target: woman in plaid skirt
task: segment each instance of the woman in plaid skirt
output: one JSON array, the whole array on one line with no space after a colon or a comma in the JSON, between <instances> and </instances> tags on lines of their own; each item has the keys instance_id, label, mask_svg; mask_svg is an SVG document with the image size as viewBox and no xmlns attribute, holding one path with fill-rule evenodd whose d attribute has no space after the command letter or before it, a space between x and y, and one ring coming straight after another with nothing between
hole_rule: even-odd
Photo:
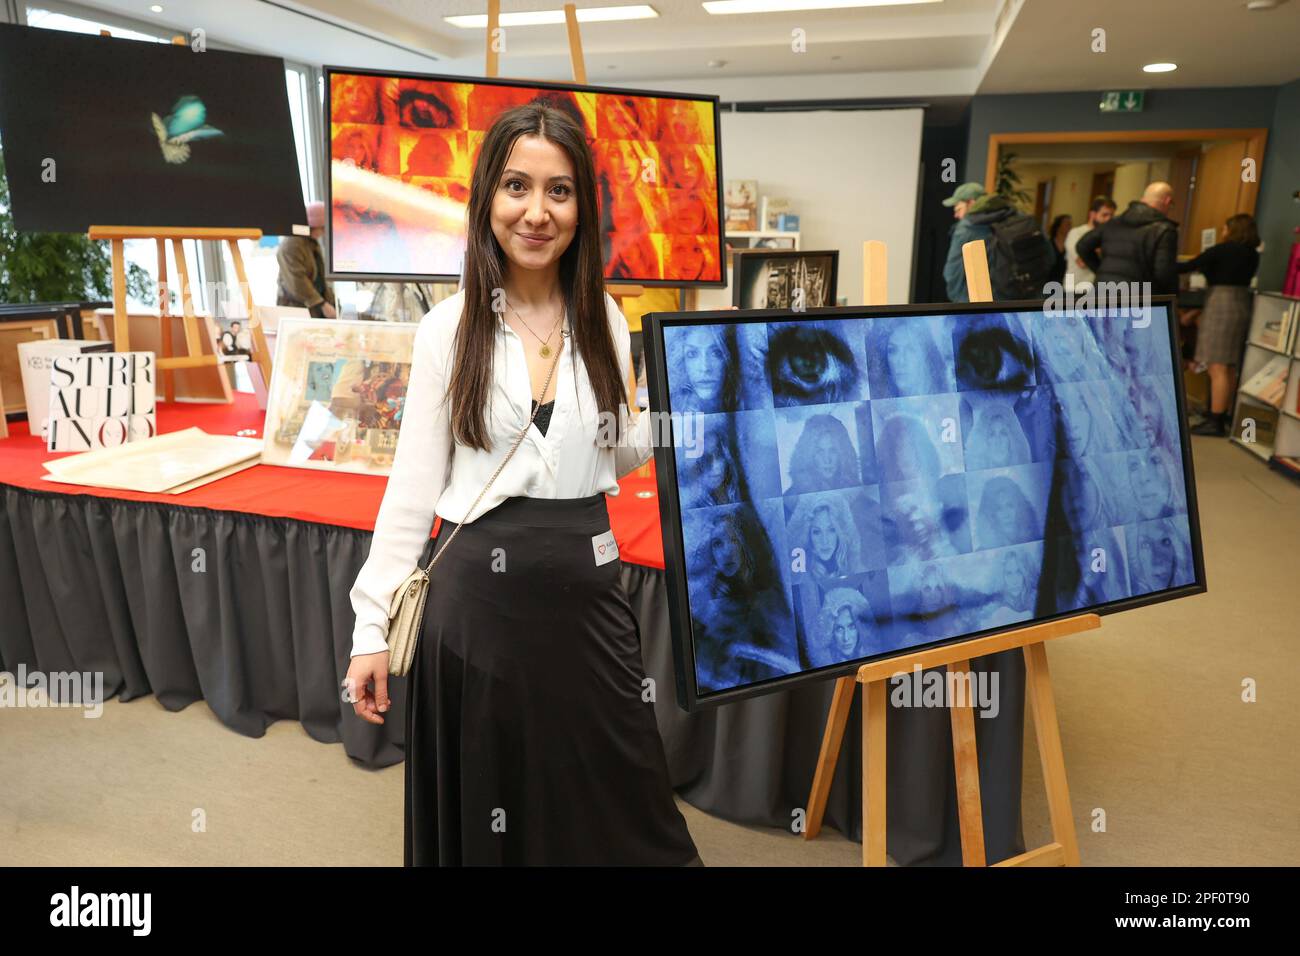
<instances>
[{"instance_id":1,"label":"woman in plaid skirt","mask_svg":"<svg viewBox=\"0 0 1300 956\"><path fill-rule=\"evenodd\" d=\"M1250 283L1259 263L1259 234L1253 216L1243 213L1230 217L1223 228L1223 240L1190 261L1179 264L1179 272L1200 272L1205 276L1208 286L1203 309L1200 316L1195 357L1197 364L1208 367L1211 384L1210 414L1206 421L1192 429L1192 434L1218 436L1227 435L1230 410L1237 383L1237 366L1250 321L1251 305Z\"/></svg>"}]
</instances>

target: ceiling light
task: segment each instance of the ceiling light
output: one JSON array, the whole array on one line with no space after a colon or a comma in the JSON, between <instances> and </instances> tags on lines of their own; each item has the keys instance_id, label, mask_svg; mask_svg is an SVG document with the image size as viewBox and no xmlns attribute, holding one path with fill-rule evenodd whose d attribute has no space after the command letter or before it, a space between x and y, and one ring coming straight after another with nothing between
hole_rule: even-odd
<instances>
[{"instance_id":1,"label":"ceiling light","mask_svg":"<svg viewBox=\"0 0 1300 956\"><path fill-rule=\"evenodd\" d=\"M1143 71L1147 73L1164 73L1171 72L1177 69L1177 64L1169 62L1163 62L1161 63L1154 63L1148 64L1143 67Z\"/></svg>"},{"instance_id":2,"label":"ceiling light","mask_svg":"<svg viewBox=\"0 0 1300 956\"><path fill-rule=\"evenodd\" d=\"M654 8L648 5L578 8L576 15L578 22L602 22L656 18L660 15ZM561 24L566 22L563 9L510 13L502 13L499 17L500 27L511 26ZM487 14L444 16L445 22L457 27L467 29L485 29L487 25Z\"/></svg>"},{"instance_id":3,"label":"ceiling light","mask_svg":"<svg viewBox=\"0 0 1300 956\"><path fill-rule=\"evenodd\" d=\"M940 2L942 0L704 0L702 5L708 14L715 15L722 15L806 11L817 10L906 5Z\"/></svg>"},{"instance_id":4,"label":"ceiling light","mask_svg":"<svg viewBox=\"0 0 1300 956\"><path fill-rule=\"evenodd\" d=\"M156 4L150 6L151 13L159 14L163 12L163 6Z\"/></svg>"}]
</instances>

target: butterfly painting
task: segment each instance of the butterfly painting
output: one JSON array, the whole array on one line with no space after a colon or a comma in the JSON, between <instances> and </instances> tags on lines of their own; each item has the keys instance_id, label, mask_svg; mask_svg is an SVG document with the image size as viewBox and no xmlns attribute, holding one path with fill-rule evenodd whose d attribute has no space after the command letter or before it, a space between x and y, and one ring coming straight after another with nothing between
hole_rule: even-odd
<instances>
[{"instance_id":1,"label":"butterfly painting","mask_svg":"<svg viewBox=\"0 0 1300 956\"><path fill-rule=\"evenodd\" d=\"M183 95L176 102L172 110L165 118L161 118L155 113L151 114L152 124L165 160L169 163L178 164L186 162L190 156L191 150L189 143L196 140L222 136L223 132L206 124L206 108L201 99L193 95Z\"/></svg>"}]
</instances>

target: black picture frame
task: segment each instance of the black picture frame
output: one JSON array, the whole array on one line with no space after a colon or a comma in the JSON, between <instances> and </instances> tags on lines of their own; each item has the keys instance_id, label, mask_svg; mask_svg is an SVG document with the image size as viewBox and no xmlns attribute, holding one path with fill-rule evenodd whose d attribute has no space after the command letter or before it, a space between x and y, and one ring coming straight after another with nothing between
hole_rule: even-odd
<instances>
[{"instance_id":1,"label":"black picture frame","mask_svg":"<svg viewBox=\"0 0 1300 956\"><path fill-rule=\"evenodd\" d=\"M662 99L679 99L710 102L713 106L718 228L717 259L720 277L716 280L651 279L625 278L605 279L607 284L670 288L723 288L727 285L726 270L724 187L721 141L720 98L713 94L694 94L616 87L607 87L554 82L354 68L327 65L322 68L324 90L322 155L325 159L325 202L327 223L332 222L331 125L331 79L334 74L387 77L435 82L445 82L611 95L628 95ZM327 279L347 281L385 281L462 283L460 274L341 272L334 269L332 229L327 228L324 246Z\"/></svg>"},{"instance_id":2,"label":"black picture frame","mask_svg":"<svg viewBox=\"0 0 1300 956\"><path fill-rule=\"evenodd\" d=\"M919 651L1089 613L1105 615L1206 592L1207 586L1195 481L1177 341L1175 295L1152 296L1152 311L1163 309L1166 322L1187 508L1187 518L1195 577L1194 583L1091 607L1082 608L911 646L883 654L806 670L731 689L701 694L697 685L676 459L672 445L656 442L654 452L665 561L666 584L678 706L689 712L796 687L805 682L838 678L852 674L863 664L912 655ZM953 303L839 307L796 312L789 310L717 310L693 312L647 313L643 318L646 370L651 411L670 412L664 330L677 326L761 323L827 319L965 315L1044 310L1045 299L990 303Z\"/></svg>"},{"instance_id":3,"label":"black picture frame","mask_svg":"<svg viewBox=\"0 0 1300 956\"><path fill-rule=\"evenodd\" d=\"M282 57L212 49L198 54L187 45L156 43L0 22L0 118L12 219L19 232L84 233L91 225L239 228L258 228L266 235L290 235L307 221ZM177 121L177 129L167 130L171 110L188 101ZM168 149L186 151L180 160L163 149L165 135ZM43 179L52 168L57 173L56 186Z\"/></svg>"},{"instance_id":4,"label":"black picture frame","mask_svg":"<svg viewBox=\"0 0 1300 956\"><path fill-rule=\"evenodd\" d=\"M828 308L834 307L837 300L838 262L839 250L816 250L810 251L769 249L752 247L748 249L733 249L732 254L732 302L739 309L750 309L752 305L745 302L744 292L749 283L746 271L760 268L761 261L774 260L822 259L829 261L829 277L827 285L827 306L809 306L809 308L823 307Z\"/></svg>"}]
</instances>

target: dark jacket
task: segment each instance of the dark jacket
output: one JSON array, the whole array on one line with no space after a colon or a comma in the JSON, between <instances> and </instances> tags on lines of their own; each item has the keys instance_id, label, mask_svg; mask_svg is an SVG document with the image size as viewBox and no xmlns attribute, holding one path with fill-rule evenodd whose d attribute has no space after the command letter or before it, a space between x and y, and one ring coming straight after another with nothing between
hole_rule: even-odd
<instances>
[{"instance_id":1,"label":"dark jacket","mask_svg":"<svg viewBox=\"0 0 1300 956\"><path fill-rule=\"evenodd\" d=\"M966 289L966 264L962 257L962 247L975 239L984 239L984 254L988 256L988 242L993 236L993 225L1018 214L1019 210L1005 195L989 194L977 200L953 230L953 237L948 249L948 262L944 266L944 283L948 289L948 298L954 302L970 302L970 291ZM995 289L998 285L995 277L991 275ZM1056 246L1052 245L1052 254L1056 256Z\"/></svg>"},{"instance_id":2,"label":"dark jacket","mask_svg":"<svg viewBox=\"0 0 1300 956\"><path fill-rule=\"evenodd\" d=\"M277 250L279 273L277 297L277 305L303 307L316 310L325 302L333 302L334 296L332 285L325 280L325 269L321 247L317 239L301 236L281 237Z\"/></svg>"},{"instance_id":3,"label":"dark jacket","mask_svg":"<svg viewBox=\"0 0 1300 956\"><path fill-rule=\"evenodd\" d=\"M1249 286L1259 264L1259 253L1255 248L1240 242L1227 241L1216 244L1191 260L1178 265L1178 272L1201 272L1205 277L1208 285Z\"/></svg>"},{"instance_id":4,"label":"dark jacket","mask_svg":"<svg viewBox=\"0 0 1300 956\"><path fill-rule=\"evenodd\" d=\"M991 225L1013 215L1016 209L1010 201L999 195L991 194L981 198L973 205L963 218L956 223L951 236L949 252L944 270L945 285L950 301L957 302L969 301L962 250L965 243L976 240L988 240L992 234Z\"/></svg>"},{"instance_id":5,"label":"dark jacket","mask_svg":"<svg viewBox=\"0 0 1300 956\"><path fill-rule=\"evenodd\" d=\"M1095 274L1097 282L1150 282L1153 295L1176 293L1178 288L1177 237L1178 224L1143 202L1135 199L1124 213L1084 235L1077 244L1077 254Z\"/></svg>"}]
</instances>

